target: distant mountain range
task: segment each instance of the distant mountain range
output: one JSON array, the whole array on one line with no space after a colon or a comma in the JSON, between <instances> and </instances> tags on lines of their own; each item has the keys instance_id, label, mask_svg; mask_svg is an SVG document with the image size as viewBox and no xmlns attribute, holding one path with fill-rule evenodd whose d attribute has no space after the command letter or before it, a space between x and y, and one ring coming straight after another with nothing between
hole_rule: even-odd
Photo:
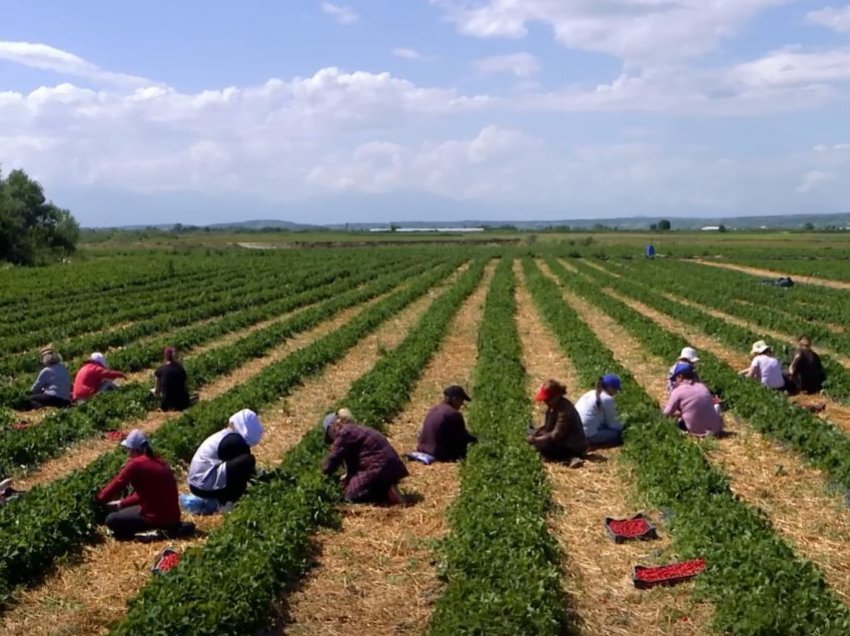
<instances>
[{"instance_id":1,"label":"distant mountain range","mask_svg":"<svg viewBox=\"0 0 850 636\"><path fill-rule=\"evenodd\" d=\"M394 226L402 228L427 228L437 226L444 228L483 227L515 227L522 230L539 230L552 227L565 226L576 229L591 229L597 226L627 230L649 229L651 225L659 221L660 217L641 216L600 219L530 220L498 221L474 220L427 222L423 221L401 221L394 223L360 223L313 225L273 219L264 219L225 223L217 223L204 226L216 230L247 230L276 229L294 231L340 230L359 231L384 228L388 229ZM674 229L690 229L713 228L722 225L730 230L741 229L800 229L810 224L816 228L835 227L850 227L850 213L834 214L788 215L708 218L688 218L666 217ZM139 230L151 226L121 226L114 229ZM164 230L172 230L173 224L160 224L153 227Z\"/></svg>"}]
</instances>

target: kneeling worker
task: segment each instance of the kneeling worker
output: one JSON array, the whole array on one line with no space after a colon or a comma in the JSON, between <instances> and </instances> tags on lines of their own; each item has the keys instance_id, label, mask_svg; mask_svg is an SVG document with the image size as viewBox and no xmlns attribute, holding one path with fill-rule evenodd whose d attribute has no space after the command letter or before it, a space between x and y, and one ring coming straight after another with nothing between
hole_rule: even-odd
<instances>
[{"instance_id":1,"label":"kneeling worker","mask_svg":"<svg viewBox=\"0 0 850 636\"><path fill-rule=\"evenodd\" d=\"M679 417L679 427L691 434L698 436L717 435L723 432L723 420L715 408L713 397L707 387L695 379L695 374L692 366L686 363L679 363L671 374L674 387L663 413L667 416Z\"/></svg>"},{"instance_id":2,"label":"kneeling worker","mask_svg":"<svg viewBox=\"0 0 850 636\"><path fill-rule=\"evenodd\" d=\"M581 419L573 404L566 397L566 387L554 380L548 380L539 390L535 398L536 401L545 403L547 407L544 424L535 430L527 437L527 441L537 449L544 458L552 460L568 460L570 467L576 468L581 466L588 447Z\"/></svg>"},{"instance_id":3,"label":"kneeling worker","mask_svg":"<svg viewBox=\"0 0 850 636\"><path fill-rule=\"evenodd\" d=\"M451 462L466 458L468 444L477 442L477 438L467 430L464 418L460 410L465 402L472 400L461 386L453 385L446 388L443 393L444 401L430 409L426 415L418 440L417 451L431 456L438 461Z\"/></svg>"}]
</instances>

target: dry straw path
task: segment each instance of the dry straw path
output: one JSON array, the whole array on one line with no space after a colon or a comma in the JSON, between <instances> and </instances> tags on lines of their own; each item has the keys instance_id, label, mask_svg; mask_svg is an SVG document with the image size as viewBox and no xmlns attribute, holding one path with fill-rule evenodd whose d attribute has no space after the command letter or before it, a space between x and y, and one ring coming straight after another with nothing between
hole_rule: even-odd
<instances>
[{"instance_id":1,"label":"dry straw path","mask_svg":"<svg viewBox=\"0 0 850 636\"><path fill-rule=\"evenodd\" d=\"M345 633L379 635L421 634L426 630L434 602L442 589L432 562L432 542L447 533L446 512L458 490L458 465L448 463L436 463L429 466L409 461L410 476L402 482L403 490L416 501L412 506L390 508L344 505L342 531L323 530L317 537L317 564L299 590L289 599L288 624L282 629L294 636L327 636ZM477 354L476 339L484 302L495 265L490 265L479 287L465 302L452 322L437 353L424 370L412 394L408 406L387 426L388 439L399 453L415 450L419 428L427 410L442 399L442 388L453 383L470 386Z\"/></svg>"},{"instance_id":2,"label":"dry straw path","mask_svg":"<svg viewBox=\"0 0 850 636\"><path fill-rule=\"evenodd\" d=\"M702 265L736 271L756 276L776 278L782 276L789 276L789 274L784 273L773 270L740 265L730 263L709 261L700 259L695 259L692 261ZM794 274L790 275L795 281L832 288L845 290L850 289L850 282L841 281L810 276Z\"/></svg>"},{"instance_id":3,"label":"dry straw path","mask_svg":"<svg viewBox=\"0 0 850 636\"><path fill-rule=\"evenodd\" d=\"M841 497L830 493L828 480L821 471L811 468L795 453L781 449L746 425L741 425L735 418L726 416L726 427L733 435L727 438L703 442L708 458L730 477L732 491L752 505L765 511L777 533L791 544L799 554L815 563L823 572L828 583L843 600L850 601L850 556L845 549L850 537L850 517ZM666 399L666 377L670 362L650 355L610 317L579 298L574 297L569 300L600 338L607 334L618 334L608 340L617 359L632 372L636 380L662 404ZM719 348L703 347L719 353ZM671 323L658 323L665 328Z\"/></svg>"},{"instance_id":4,"label":"dry straw path","mask_svg":"<svg viewBox=\"0 0 850 636\"><path fill-rule=\"evenodd\" d=\"M124 615L126 602L137 594L150 575L148 568L155 556L168 542L119 542L105 536L101 544L86 547L81 557L65 567L61 567L40 586L20 593L17 605L0 620L0 634L57 636L106 633L109 625ZM332 404L344 396L352 383L372 366L384 352L397 346L437 293L457 278L455 274L362 340L339 361L314 378L308 380L291 394L260 414L267 429L263 441L254 451L260 465L271 466L279 462L286 450L294 446L309 429L317 425L321 417ZM221 514L208 517L191 517L201 531L195 538L169 542L180 550L203 544L206 535L222 522ZM364 303L352 312L356 313L364 309ZM181 490L186 491L185 485L181 483ZM256 369L244 379L260 370Z\"/></svg>"},{"instance_id":5,"label":"dry straw path","mask_svg":"<svg viewBox=\"0 0 850 636\"><path fill-rule=\"evenodd\" d=\"M655 562L658 554L670 550L670 539L662 530L660 540L646 543L639 542L617 545L610 540L604 530L603 521L606 516L627 517L640 510L631 487L630 467L621 462L619 448L593 452L593 458L577 471L559 463L547 463L546 468L557 510L552 519L552 531L563 551L563 584L572 605L570 609L579 619L580 633L589 635L604 634L628 636L635 634L693 634L706 633L711 609L694 603L689 586L645 591L635 590L629 577L632 565ZM567 384L570 398L574 401L587 389L578 383L573 361L561 354L558 343L539 317L527 290L519 286L517 296L519 331L523 349L523 360L529 376L529 391L534 392L545 379L556 378ZM541 419L544 411L538 409Z\"/></svg>"}]
</instances>

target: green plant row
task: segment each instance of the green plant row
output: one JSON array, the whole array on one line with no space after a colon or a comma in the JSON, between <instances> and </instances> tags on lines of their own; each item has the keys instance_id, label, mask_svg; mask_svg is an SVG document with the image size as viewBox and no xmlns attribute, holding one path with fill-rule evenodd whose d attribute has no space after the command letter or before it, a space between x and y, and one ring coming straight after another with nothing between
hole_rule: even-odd
<instances>
[{"instance_id":1,"label":"green plant row","mask_svg":"<svg viewBox=\"0 0 850 636\"><path fill-rule=\"evenodd\" d=\"M69 444L90 437L98 432L115 428L128 419L142 417L146 411L157 407L157 403L145 385L135 383L122 387L121 391L99 395L78 407L54 411L37 426L19 431L9 431L0 438L0 467L31 469L47 459L61 454ZM410 268L379 277L364 287L346 290L361 281L360 277L343 279L335 288L331 298L288 319L274 323L229 345L212 350L185 362L185 367L195 387L201 387L241 365L247 360L258 357L287 339L331 318L342 310L358 305L390 290L407 276L419 273L425 265L420 263ZM327 289L318 287L315 291L296 296L301 304L310 304L328 296Z\"/></svg>"},{"instance_id":2,"label":"green plant row","mask_svg":"<svg viewBox=\"0 0 850 636\"><path fill-rule=\"evenodd\" d=\"M763 389L760 384L741 376L709 351L700 351L700 376L724 396L728 403L756 429L798 452L814 466L823 470L845 489L850 488L850 438L831 424L790 402L784 393L777 393ZM655 354L675 358L677 349L686 345L686 340L662 329L655 323L622 303L611 299L607 306L623 319L644 325L641 331L646 345ZM691 324L709 324L709 316L658 295L640 285L613 280L609 281L606 276L605 284L667 315L687 320ZM713 336L730 343L740 336L740 327L723 323L713 325ZM833 377L831 390L838 393L840 377ZM596 271L586 273L591 277L604 275ZM749 333L749 339L756 335Z\"/></svg>"},{"instance_id":3,"label":"green plant row","mask_svg":"<svg viewBox=\"0 0 850 636\"><path fill-rule=\"evenodd\" d=\"M436 606L428 632L435 635L479 634L498 635L533 634L562 634L566 628L565 600L561 593L557 546L546 523L552 506L544 469L536 451L524 441L531 414L525 370L521 362L521 347L515 321L514 277L511 260L503 260L496 270L486 302L478 339L478 359L475 370L473 399L469 413L470 425L482 441L472 447L460 471L461 491L450 512L451 532L440 547L441 573L447 584Z\"/></svg>"},{"instance_id":4,"label":"green plant row","mask_svg":"<svg viewBox=\"0 0 850 636\"><path fill-rule=\"evenodd\" d=\"M113 634L178 634L208 635L253 633L266 622L272 605L287 585L292 583L305 571L310 559L310 537L320 523L330 522L332 505L339 500L339 489L334 480L323 477L319 469L325 451L321 427L316 427L286 454L273 482L251 489L219 529L210 536L204 547L187 552L180 565L167 576L151 578L141 592L130 604L128 614L114 630ZM481 280L483 264L473 265L454 285L435 300L399 346L383 356L370 371L355 382L342 403L354 412L360 423L380 429L404 406L415 383L428 362L435 353L462 301L469 296ZM246 550L246 537L250 537L250 546Z\"/></svg>"},{"instance_id":5,"label":"green plant row","mask_svg":"<svg viewBox=\"0 0 850 636\"><path fill-rule=\"evenodd\" d=\"M590 329L564 301L557 284L542 275L533 263L525 263L531 293L566 354L580 363L577 368L582 381L590 386L602 372L617 372L624 382L617 401L628 422L624 456L637 467L637 486L652 504L671 511L670 527L675 548L682 558L706 558L708 566L695 585L698 595L711 601L715 608L713 624L718 632L740 635L813 634L840 634L850 629L850 614L826 585L820 572L810 563L797 558L791 548L775 532L764 513L745 504L731 492L727 478L710 465L699 444L683 437L671 420L662 416L657 403L634 379ZM655 353L673 351L674 358L683 342L649 323L622 303L600 292L600 285L568 272L551 260L550 265L563 284L614 318L644 344L655 343L649 350ZM713 376L720 363L701 352L703 376Z\"/></svg>"},{"instance_id":6,"label":"green plant row","mask_svg":"<svg viewBox=\"0 0 850 636\"><path fill-rule=\"evenodd\" d=\"M51 568L61 556L77 550L97 536L96 527L106 512L94 500L95 494L119 469L124 459L120 449L99 458L87 467L46 485L34 488L24 497L0 507L0 596L6 597L14 586L35 581ZM415 279L402 289L364 310L344 326L266 368L250 382L235 387L216 399L199 404L179 418L168 422L151 435L152 444L163 457L174 464L189 461L199 443L224 425L231 414L245 407L256 410L285 396L296 386L340 357L366 335L421 296L456 269L459 261L453 260L439 268Z\"/></svg>"},{"instance_id":7,"label":"green plant row","mask_svg":"<svg viewBox=\"0 0 850 636\"><path fill-rule=\"evenodd\" d=\"M761 308L744 307L725 299L723 288L714 287L707 291L705 278L691 280L688 290L655 271L638 268L617 271L626 276L625 280L607 276L603 273L580 262L576 262L573 266L585 274L600 280L604 277L605 284L630 293L641 293L659 305L660 310L684 324L699 325L701 330L739 351L749 351L752 343L760 339L767 341L779 355L788 350L788 343L753 331L745 327L730 323L701 309L668 299L653 291L660 283L665 289L674 290L684 297L707 307L720 309L754 323L762 324L768 329L779 329L789 326L787 322L783 325L776 311L772 312L768 302ZM828 377L824 391L831 397L841 401L850 401L850 371L825 353L821 358ZM794 326L812 325L808 333L815 333L814 323L802 322ZM677 269L681 269L681 263L676 264Z\"/></svg>"},{"instance_id":8,"label":"green plant row","mask_svg":"<svg viewBox=\"0 0 850 636\"><path fill-rule=\"evenodd\" d=\"M174 291L178 299L167 296L154 302L132 307L124 312L124 318L131 318L135 321L127 326L98 331L96 327L81 327L73 332L73 336L66 339L57 337L63 329L61 312L56 316L58 333L27 335L19 347L9 346L5 350L18 350L41 346L51 341L73 367L93 351L123 346L145 336L162 332L242 308L244 302L263 303L278 299L284 289L297 292L315 285L329 284L337 275L344 276L349 273L344 265L339 269L320 267L303 273L299 271L284 276L274 285L269 285L270 280L274 280L275 271L259 272L246 283L239 278L220 281L199 292L194 284ZM5 375L36 372L40 367L39 357L31 350L22 354L4 359L0 372ZM120 319L93 313L87 319L93 325L112 325L120 323Z\"/></svg>"}]
</instances>

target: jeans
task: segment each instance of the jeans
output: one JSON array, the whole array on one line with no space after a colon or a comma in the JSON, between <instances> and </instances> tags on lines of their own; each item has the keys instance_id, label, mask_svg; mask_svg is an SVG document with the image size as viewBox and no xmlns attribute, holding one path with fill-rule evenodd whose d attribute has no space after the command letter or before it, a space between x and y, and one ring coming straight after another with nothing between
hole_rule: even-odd
<instances>
[{"instance_id":1,"label":"jeans","mask_svg":"<svg viewBox=\"0 0 850 636\"><path fill-rule=\"evenodd\" d=\"M30 403L32 408L36 409L44 407L48 407L65 408L70 406L70 401L61 398L57 396L45 393L40 393L27 396L27 399Z\"/></svg>"},{"instance_id":2,"label":"jeans","mask_svg":"<svg viewBox=\"0 0 850 636\"><path fill-rule=\"evenodd\" d=\"M587 437L588 444L595 446L601 446L618 445L622 443L622 435L620 430L608 428L600 427L594 435Z\"/></svg>"},{"instance_id":3,"label":"jeans","mask_svg":"<svg viewBox=\"0 0 850 636\"><path fill-rule=\"evenodd\" d=\"M128 507L108 515L105 522L116 538L123 539L131 538L137 533L155 529L152 525L142 518L141 513L141 507L137 505Z\"/></svg>"}]
</instances>

